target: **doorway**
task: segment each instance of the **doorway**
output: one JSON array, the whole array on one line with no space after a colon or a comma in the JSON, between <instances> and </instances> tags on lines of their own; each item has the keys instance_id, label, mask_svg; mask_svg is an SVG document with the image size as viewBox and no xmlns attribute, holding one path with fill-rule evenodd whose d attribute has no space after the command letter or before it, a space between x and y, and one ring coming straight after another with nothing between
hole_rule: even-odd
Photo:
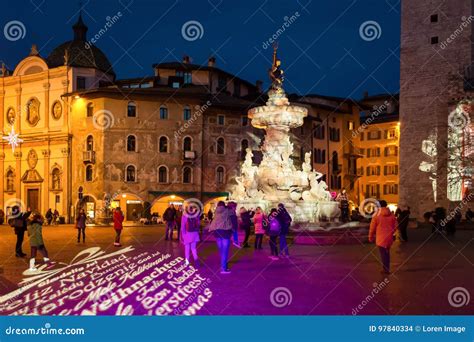
<instances>
[{"instance_id":1,"label":"doorway","mask_svg":"<svg viewBox=\"0 0 474 342\"><path fill-rule=\"evenodd\" d=\"M35 188L37 189L27 189L27 208L30 208L30 210L40 212L39 193L39 189Z\"/></svg>"}]
</instances>

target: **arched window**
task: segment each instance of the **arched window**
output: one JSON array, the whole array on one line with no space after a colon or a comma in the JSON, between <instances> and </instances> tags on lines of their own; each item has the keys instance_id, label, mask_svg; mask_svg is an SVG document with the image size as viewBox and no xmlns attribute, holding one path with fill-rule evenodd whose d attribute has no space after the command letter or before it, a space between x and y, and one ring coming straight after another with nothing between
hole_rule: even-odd
<instances>
[{"instance_id":1,"label":"arched window","mask_svg":"<svg viewBox=\"0 0 474 342\"><path fill-rule=\"evenodd\" d=\"M86 172L85 172L86 174L85 179L87 182L91 182L93 179L93 169L92 165L88 165L87 167L86 165Z\"/></svg>"},{"instance_id":2,"label":"arched window","mask_svg":"<svg viewBox=\"0 0 474 342\"><path fill-rule=\"evenodd\" d=\"M59 169L57 167L53 169L51 174L52 178L52 189L55 190L60 190L61 188L61 173Z\"/></svg>"},{"instance_id":3,"label":"arched window","mask_svg":"<svg viewBox=\"0 0 474 342\"><path fill-rule=\"evenodd\" d=\"M6 191L9 192L14 192L15 188L15 175L13 170L8 170L6 174Z\"/></svg>"},{"instance_id":4,"label":"arched window","mask_svg":"<svg viewBox=\"0 0 474 342\"><path fill-rule=\"evenodd\" d=\"M94 149L94 140L92 135L89 135L86 140L86 151L93 151Z\"/></svg>"},{"instance_id":5,"label":"arched window","mask_svg":"<svg viewBox=\"0 0 474 342\"><path fill-rule=\"evenodd\" d=\"M192 141L191 137L188 137L188 136L183 139L183 150L186 151L192 151Z\"/></svg>"},{"instance_id":6,"label":"arched window","mask_svg":"<svg viewBox=\"0 0 474 342\"><path fill-rule=\"evenodd\" d=\"M184 184L188 184L192 183L192 169L189 167L184 167L183 169L183 173L182 178L183 176L183 182Z\"/></svg>"},{"instance_id":7,"label":"arched window","mask_svg":"<svg viewBox=\"0 0 474 342\"><path fill-rule=\"evenodd\" d=\"M130 152L136 152L136 137L134 135L130 135L128 136L127 137L127 151Z\"/></svg>"},{"instance_id":8,"label":"arched window","mask_svg":"<svg viewBox=\"0 0 474 342\"><path fill-rule=\"evenodd\" d=\"M223 184L225 181L225 172L224 167L220 166L219 165L216 169L216 183L219 185Z\"/></svg>"},{"instance_id":9,"label":"arched window","mask_svg":"<svg viewBox=\"0 0 474 342\"><path fill-rule=\"evenodd\" d=\"M131 165L128 165L126 169L126 182L135 182L136 180L136 170L135 166Z\"/></svg>"},{"instance_id":10,"label":"arched window","mask_svg":"<svg viewBox=\"0 0 474 342\"><path fill-rule=\"evenodd\" d=\"M244 159L246 155L246 150L249 146L249 143L247 139L243 139L241 142L241 159Z\"/></svg>"},{"instance_id":11,"label":"arched window","mask_svg":"<svg viewBox=\"0 0 474 342\"><path fill-rule=\"evenodd\" d=\"M160 166L158 170L158 182L161 183L168 183L168 169L164 166Z\"/></svg>"},{"instance_id":12,"label":"arched window","mask_svg":"<svg viewBox=\"0 0 474 342\"><path fill-rule=\"evenodd\" d=\"M187 121L191 119L191 108L190 110L189 106L185 106L183 110L183 117L184 121Z\"/></svg>"},{"instance_id":13,"label":"arched window","mask_svg":"<svg viewBox=\"0 0 474 342\"><path fill-rule=\"evenodd\" d=\"M161 136L159 139L159 152L162 153L168 153L168 146L169 148L168 139L166 136Z\"/></svg>"},{"instance_id":14,"label":"arched window","mask_svg":"<svg viewBox=\"0 0 474 342\"><path fill-rule=\"evenodd\" d=\"M135 102L131 101L129 103L128 101L127 112L127 116L130 117L136 117L137 112L136 110L136 106Z\"/></svg>"},{"instance_id":15,"label":"arched window","mask_svg":"<svg viewBox=\"0 0 474 342\"><path fill-rule=\"evenodd\" d=\"M161 120L165 120L168 119L168 108L166 106L162 105L161 107L160 105L160 118Z\"/></svg>"},{"instance_id":16,"label":"arched window","mask_svg":"<svg viewBox=\"0 0 474 342\"><path fill-rule=\"evenodd\" d=\"M87 105L87 117L92 117L94 113L94 107L92 102L89 102Z\"/></svg>"},{"instance_id":17,"label":"arched window","mask_svg":"<svg viewBox=\"0 0 474 342\"><path fill-rule=\"evenodd\" d=\"M225 153L225 143L224 138L220 137L222 138L218 138L217 141L216 152L221 155Z\"/></svg>"}]
</instances>

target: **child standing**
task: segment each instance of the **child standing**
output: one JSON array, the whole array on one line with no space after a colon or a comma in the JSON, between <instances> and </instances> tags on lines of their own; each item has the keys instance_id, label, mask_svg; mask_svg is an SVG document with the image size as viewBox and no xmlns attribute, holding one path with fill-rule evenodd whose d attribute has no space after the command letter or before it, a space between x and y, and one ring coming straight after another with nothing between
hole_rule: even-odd
<instances>
[{"instance_id":1,"label":"child standing","mask_svg":"<svg viewBox=\"0 0 474 342\"><path fill-rule=\"evenodd\" d=\"M186 265L188 265L190 257L190 252L192 252L196 267L199 266L197 250L197 244L200 240L199 236L200 224L200 217L201 213L197 207L188 204L183 212L180 224L181 228L181 233L179 237L181 241L185 248L185 253Z\"/></svg>"},{"instance_id":2,"label":"child standing","mask_svg":"<svg viewBox=\"0 0 474 342\"><path fill-rule=\"evenodd\" d=\"M43 220L42 216L38 213L34 213L29 221L27 228L31 250L31 257L29 267L30 271L37 271L35 264L37 251L39 250L43 256L44 262L49 264L50 260L48 256L48 253L45 247L42 234L42 228Z\"/></svg>"},{"instance_id":3,"label":"child standing","mask_svg":"<svg viewBox=\"0 0 474 342\"><path fill-rule=\"evenodd\" d=\"M257 249L262 249L263 235L265 234L264 223L266 221L266 217L261 208L262 207L257 207L253 218L255 230L255 243L254 248Z\"/></svg>"}]
</instances>

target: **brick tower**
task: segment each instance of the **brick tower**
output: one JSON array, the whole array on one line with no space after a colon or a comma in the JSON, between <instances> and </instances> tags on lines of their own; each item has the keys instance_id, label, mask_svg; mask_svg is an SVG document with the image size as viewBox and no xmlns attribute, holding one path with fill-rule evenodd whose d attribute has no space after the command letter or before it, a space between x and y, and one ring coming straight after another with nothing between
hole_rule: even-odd
<instances>
[{"instance_id":1,"label":"brick tower","mask_svg":"<svg viewBox=\"0 0 474 342\"><path fill-rule=\"evenodd\" d=\"M453 197L448 189L447 157L448 117L461 101L471 100L474 87L473 77L470 73L473 60L473 47L472 42L474 22L473 12L474 0L402 0L401 29L400 94L400 202L408 204L412 209L413 215L420 219L424 212L431 210L436 206L450 207Z\"/></svg>"}]
</instances>

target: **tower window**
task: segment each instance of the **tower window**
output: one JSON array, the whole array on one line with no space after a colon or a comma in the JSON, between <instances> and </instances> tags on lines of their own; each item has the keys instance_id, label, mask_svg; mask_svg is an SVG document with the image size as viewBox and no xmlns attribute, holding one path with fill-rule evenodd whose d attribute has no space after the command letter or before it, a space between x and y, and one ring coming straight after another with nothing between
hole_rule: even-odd
<instances>
[{"instance_id":1,"label":"tower window","mask_svg":"<svg viewBox=\"0 0 474 342\"><path fill-rule=\"evenodd\" d=\"M431 43L432 45L437 44L438 44L438 36L433 36L435 37L431 37Z\"/></svg>"},{"instance_id":2,"label":"tower window","mask_svg":"<svg viewBox=\"0 0 474 342\"><path fill-rule=\"evenodd\" d=\"M434 14L430 16L430 19L431 23L437 23L438 21L438 15L436 14Z\"/></svg>"}]
</instances>

